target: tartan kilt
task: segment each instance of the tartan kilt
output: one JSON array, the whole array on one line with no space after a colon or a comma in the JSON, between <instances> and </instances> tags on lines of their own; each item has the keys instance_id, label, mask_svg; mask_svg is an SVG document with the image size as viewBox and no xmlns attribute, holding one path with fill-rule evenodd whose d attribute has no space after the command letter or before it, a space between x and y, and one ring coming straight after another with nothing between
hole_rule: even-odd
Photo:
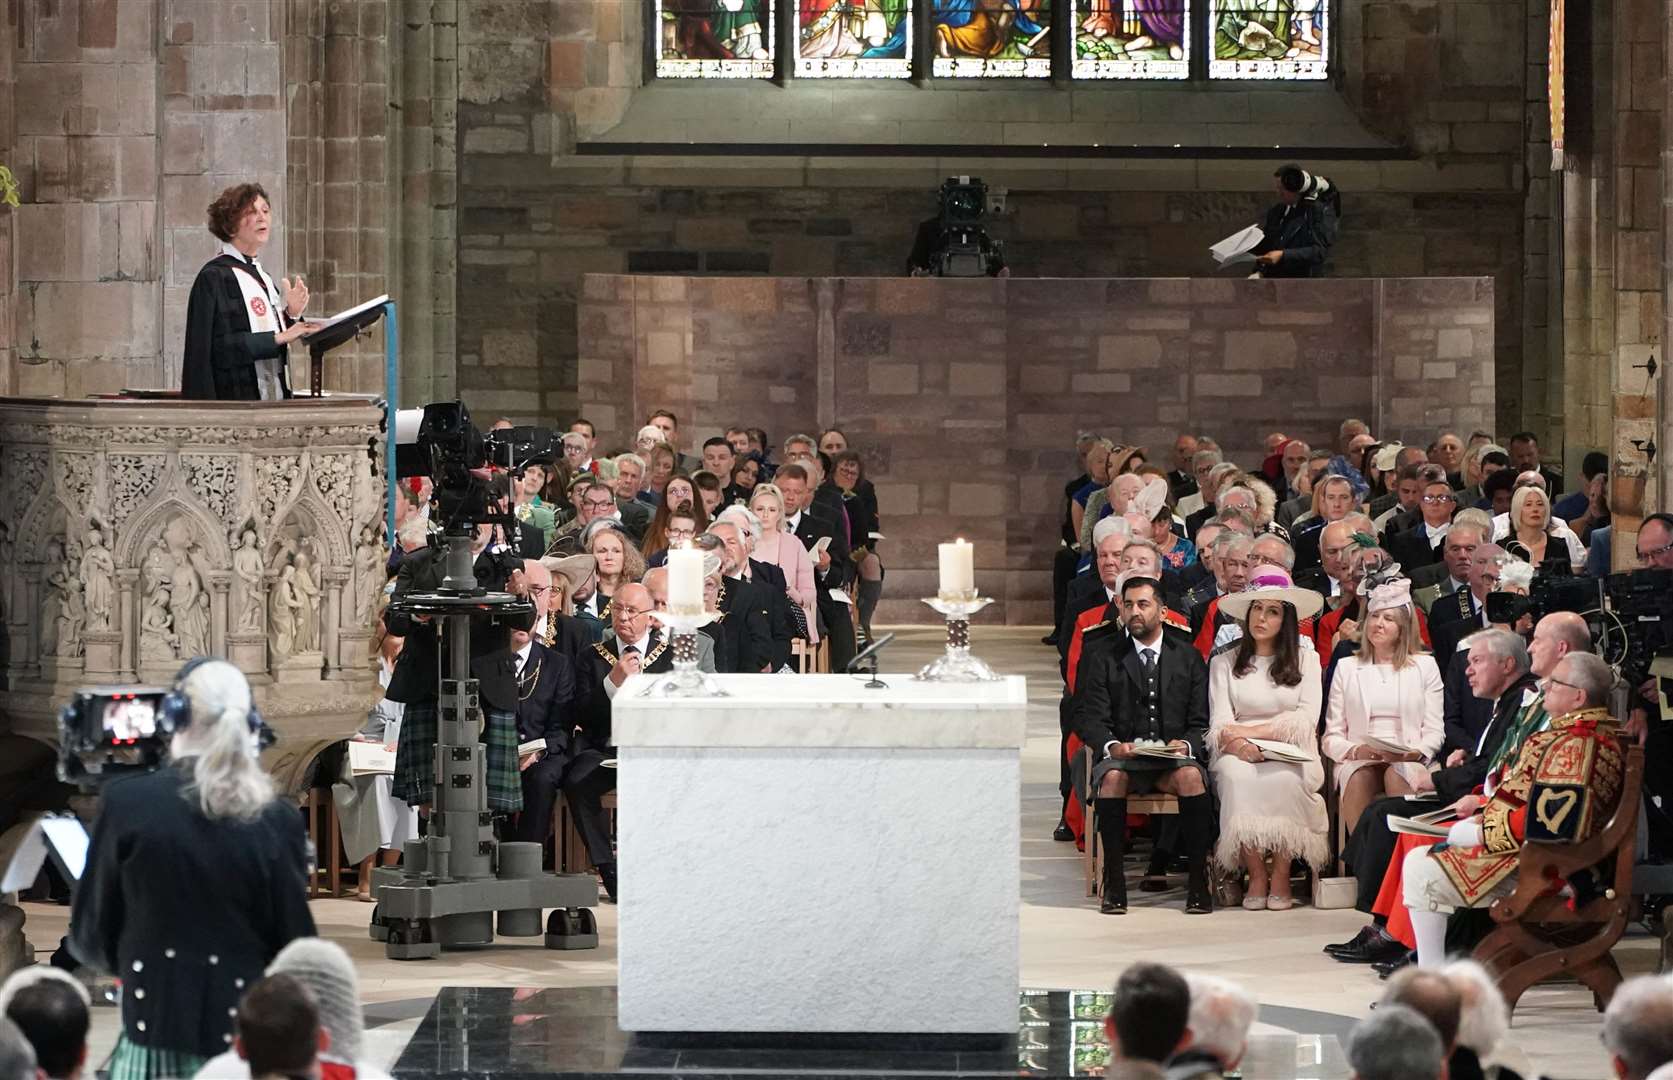
<instances>
[{"instance_id":1,"label":"tartan kilt","mask_svg":"<svg viewBox=\"0 0 1673 1080\"><path fill-rule=\"evenodd\" d=\"M434 803L434 751L439 731L439 712L436 702L406 704L397 743L392 795L413 806ZM513 813L522 810L522 790L516 757L517 739L516 718L514 712L485 708L486 734L481 740L485 747L485 783L488 809L495 813Z\"/></svg>"},{"instance_id":2,"label":"tartan kilt","mask_svg":"<svg viewBox=\"0 0 1673 1080\"><path fill-rule=\"evenodd\" d=\"M109 1080L170 1080L174 1078L194 1076L210 1059L196 1054L134 1043L123 1033L119 1037L115 1047L105 1066Z\"/></svg>"}]
</instances>

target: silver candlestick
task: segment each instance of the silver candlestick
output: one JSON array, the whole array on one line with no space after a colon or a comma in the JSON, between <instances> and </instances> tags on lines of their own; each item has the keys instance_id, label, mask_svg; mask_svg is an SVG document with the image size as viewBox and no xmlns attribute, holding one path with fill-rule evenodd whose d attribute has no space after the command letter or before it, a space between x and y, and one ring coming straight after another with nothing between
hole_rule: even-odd
<instances>
[{"instance_id":1,"label":"silver candlestick","mask_svg":"<svg viewBox=\"0 0 1673 1080\"><path fill-rule=\"evenodd\" d=\"M676 698L719 697L731 696L716 681L698 667L699 645L698 641L699 629L718 618L720 612L706 611L684 612L654 611L649 615L663 627L669 636L673 670L641 691L639 696Z\"/></svg>"},{"instance_id":2,"label":"silver candlestick","mask_svg":"<svg viewBox=\"0 0 1673 1080\"><path fill-rule=\"evenodd\" d=\"M1002 678L982 661L970 653L969 618L993 602L991 598L979 597L973 591L967 595L927 597L922 601L946 618L946 653L921 669L915 677L919 681L973 682L995 681Z\"/></svg>"}]
</instances>

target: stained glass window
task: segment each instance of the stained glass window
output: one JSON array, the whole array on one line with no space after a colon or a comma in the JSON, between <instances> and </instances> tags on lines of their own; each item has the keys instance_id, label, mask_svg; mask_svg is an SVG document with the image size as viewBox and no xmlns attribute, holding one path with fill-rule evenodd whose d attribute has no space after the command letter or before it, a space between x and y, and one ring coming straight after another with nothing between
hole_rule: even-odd
<instances>
[{"instance_id":1,"label":"stained glass window","mask_svg":"<svg viewBox=\"0 0 1673 1080\"><path fill-rule=\"evenodd\" d=\"M1075 0L1073 77L1083 79L1187 79L1190 73L1190 0Z\"/></svg>"},{"instance_id":2,"label":"stained glass window","mask_svg":"<svg viewBox=\"0 0 1673 1080\"><path fill-rule=\"evenodd\" d=\"M913 0L794 0L797 50L795 75L818 78L907 78L911 76Z\"/></svg>"},{"instance_id":3,"label":"stained glass window","mask_svg":"<svg viewBox=\"0 0 1673 1080\"><path fill-rule=\"evenodd\" d=\"M933 77L1005 77L1048 78L1051 73L1051 20L1054 0L932 0Z\"/></svg>"},{"instance_id":4,"label":"stained glass window","mask_svg":"<svg viewBox=\"0 0 1673 1080\"><path fill-rule=\"evenodd\" d=\"M658 77L724 79L771 78L774 72L774 0L657 0L659 44L656 71Z\"/></svg>"},{"instance_id":5,"label":"stained glass window","mask_svg":"<svg viewBox=\"0 0 1673 1080\"><path fill-rule=\"evenodd\" d=\"M1329 39L1327 21L1330 0L1210 0L1212 48L1209 77L1220 79L1323 79L1327 77Z\"/></svg>"}]
</instances>

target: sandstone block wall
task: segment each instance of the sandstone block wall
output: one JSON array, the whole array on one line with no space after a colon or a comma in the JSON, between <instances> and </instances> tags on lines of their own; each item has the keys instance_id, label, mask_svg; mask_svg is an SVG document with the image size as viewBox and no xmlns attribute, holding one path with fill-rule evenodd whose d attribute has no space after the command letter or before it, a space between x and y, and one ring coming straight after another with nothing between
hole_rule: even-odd
<instances>
[{"instance_id":1,"label":"sandstone block wall","mask_svg":"<svg viewBox=\"0 0 1673 1080\"><path fill-rule=\"evenodd\" d=\"M934 592L936 543L961 535L978 545L978 585L1001 601L984 618L1026 624L1050 621L1049 564L1057 542L1062 486L1073 474L1075 433L1091 429L1165 457L1179 431L1212 432L1241 463L1258 462L1264 436L1277 429L1325 446L1343 417L1361 415L1380 436L1425 444L1444 428L1491 427L1494 404L1493 282L1489 278L1256 281L1224 279L1033 279L725 278L587 275L579 314L578 408L596 423L603 447L627 445L651 409L674 409L689 448L739 421L764 424L773 440L835 424L863 454L878 492L889 576L880 619L925 622L930 613L913 599Z\"/></svg>"}]
</instances>

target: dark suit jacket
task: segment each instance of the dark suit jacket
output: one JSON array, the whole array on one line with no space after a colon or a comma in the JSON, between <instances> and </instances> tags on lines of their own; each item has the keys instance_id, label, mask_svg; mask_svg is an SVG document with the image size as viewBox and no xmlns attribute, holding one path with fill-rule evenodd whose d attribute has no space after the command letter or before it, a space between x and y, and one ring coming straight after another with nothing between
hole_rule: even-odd
<instances>
[{"instance_id":1,"label":"dark suit jacket","mask_svg":"<svg viewBox=\"0 0 1673 1080\"><path fill-rule=\"evenodd\" d=\"M831 560L828 570L821 574L816 571L819 588L819 604L837 603L828 599L828 589L845 587L851 578L854 570L851 560L850 546L843 530L835 519L824 514L818 507L814 505L803 512L795 534L810 551L820 538L827 536L832 538L828 550Z\"/></svg>"},{"instance_id":2,"label":"dark suit jacket","mask_svg":"<svg viewBox=\"0 0 1673 1080\"><path fill-rule=\"evenodd\" d=\"M1478 617L1479 611L1471 589L1465 588L1435 601L1428 615L1430 638L1437 659L1450 656L1465 637L1482 627Z\"/></svg>"},{"instance_id":3,"label":"dark suit jacket","mask_svg":"<svg viewBox=\"0 0 1673 1080\"><path fill-rule=\"evenodd\" d=\"M1194 539L1199 529L1216 514L1216 510L1214 506L1206 504L1201 508L1187 517L1185 523L1186 534L1188 538Z\"/></svg>"},{"instance_id":4,"label":"dark suit jacket","mask_svg":"<svg viewBox=\"0 0 1673 1080\"><path fill-rule=\"evenodd\" d=\"M72 953L92 967L118 976L125 982L120 1011L125 1030L143 1030L148 1044L207 1057L225 1050L242 988L259 979L278 952L295 938L315 936L316 929L307 904L308 863L305 832L293 801L275 797L254 821L211 820L183 793L191 774L176 765L113 779L102 788L102 808L94 828L85 875L75 890L70 932Z\"/></svg>"},{"instance_id":5,"label":"dark suit jacket","mask_svg":"<svg viewBox=\"0 0 1673 1080\"><path fill-rule=\"evenodd\" d=\"M1427 526L1419 524L1410 529L1386 536L1385 543L1390 553L1407 573L1424 566L1443 561L1444 543L1431 547L1429 534Z\"/></svg>"},{"instance_id":6,"label":"dark suit jacket","mask_svg":"<svg viewBox=\"0 0 1673 1080\"><path fill-rule=\"evenodd\" d=\"M768 612L772 646L772 667L775 672L789 663L791 642L795 635L796 623L791 612L786 580L782 569L775 564L749 559L751 580L762 589L768 600Z\"/></svg>"},{"instance_id":7,"label":"dark suit jacket","mask_svg":"<svg viewBox=\"0 0 1673 1080\"><path fill-rule=\"evenodd\" d=\"M1510 724L1520 709L1524 690L1535 687L1537 680L1530 671L1508 689L1493 703L1492 714L1480 754L1474 754L1474 744L1466 748L1467 759L1460 765L1437 770L1431 775L1443 806L1480 787L1484 782L1490 762L1498 751Z\"/></svg>"},{"instance_id":8,"label":"dark suit jacket","mask_svg":"<svg viewBox=\"0 0 1673 1080\"><path fill-rule=\"evenodd\" d=\"M605 680L618 661L618 643L612 633L607 633L603 640L588 646L583 654L584 662L576 677L574 720L581 729L580 748L595 749L612 757L611 699L604 687ZM672 654L659 629L653 625L650 631L647 654L641 658L642 672L655 674L672 671Z\"/></svg>"},{"instance_id":9,"label":"dark suit jacket","mask_svg":"<svg viewBox=\"0 0 1673 1080\"><path fill-rule=\"evenodd\" d=\"M623 500L618 497L617 504L622 526L637 543L642 543L651 520L653 511L650 506L640 500Z\"/></svg>"},{"instance_id":10,"label":"dark suit jacket","mask_svg":"<svg viewBox=\"0 0 1673 1080\"><path fill-rule=\"evenodd\" d=\"M1467 654L1455 651L1449 655L1435 654L1444 676L1444 699L1443 712L1445 740L1436 759L1444 762L1454 749L1461 749L1472 755L1483 731L1493 719L1494 702L1474 695L1467 678Z\"/></svg>"},{"instance_id":11,"label":"dark suit jacket","mask_svg":"<svg viewBox=\"0 0 1673 1080\"><path fill-rule=\"evenodd\" d=\"M1194 756L1202 759L1208 723L1208 676L1206 663L1186 639L1163 631L1158 662L1159 705L1157 726L1151 727L1142 666L1130 637L1118 649L1089 651L1081 660L1072 712L1074 731L1100 755L1105 742L1147 738L1168 741L1181 738L1190 744Z\"/></svg>"},{"instance_id":12,"label":"dark suit jacket","mask_svg":"<svg viewBox=\"0 0 1673 1080\"><path fill-rule=\"evenodd\" d=\"M718 671L736 673L760 673L764 667L770 665L773 655L768 587L738 578L723 577L717 604L721 635L725 642L724 654L717 645L716 667Z\"/></svg>"},{"instance_id":13,"label":"dark suit jacket","mask_svg":"<svg viewBox=\"0 0 1673 1080\"><path fill-rule=\"evenodd\" d=\"M1312 518L1292 534L1292 545L1296 554L1294 571L1298 573L1305 570L1322 565L1320 547L1323 528L1329 523L1320 518Z\"/></svg>"},{"instance_id":14,"label":"dark suit jacket","mask_svg":"<svg viewBox=\"0 0 1673 1080\"><path fill-rule=\"evenodd\" d=\"M407 703L428 703L437 700L440 647L436 620L425 622L387 608L382 618L390 633L406 638L385 695L392 701ZM428 547L409 553L400 568L391 601L398 601L410 592L427 592L439 589L443 575L437 549ZM471 617L471 650L473 658L507 649L510 629L529 629L533 623L533 614ZM478 679L481 699L494 708L508 711L516 707L516 683L509 672L499 668ZM474 563L478 584L490 590L504 589L509 574L502 573L486 550Z\"/></svg>"},{"instance_id":15,"label":"dark suit jacket","mask_svg":"<svg viewBox=\"0 0 1673 1080\"><path fill-rule=\"evenodd\" d=\"M1091 608L1105 606L1110 602L1102 581L1094 568L1071 579L1064 608L1064 615L1057 632L1057 649L1060 655L1060 672L1067 680L1067 662L1075 625L1080 615Z\"/></svg>"},{"instance_id":16,"label":"dark suit jacket","mask_svg":"<svg viewBox=\"0 0 1673 1080\"><path fill-rule=\"evenodd\" d=\"M545 740L548 754L563 754L569 749L576 724L572 707L575 690L575 675L570 656L537 642L533 642L522 678L517 680L518 696L516 711L519 744L539 738ZM495 664L507 665L516 679L516 654L508 650L479 659L478 665L484 667Z\"/></svg>"},{"instance_id":17,"label":"dark suit jacket","mask_svg":"<svg viewBox=\"0 0 1673 1080\"><path fill-rule=\"evenodd\" d=\"M1167 479L1171 496L1176 503L1189 495L1197 493L1198 485L1193 474L1180 470L1170 470L1167 474ZM1083 478L1075 489L1084 484L1088 478Z\"/></svg>"},{"instance_id":18,"label":"dark suit jacket","mask_svg":"<svg viewBox=\"0 0 1673 1080\"><path fill-rule=\"evenodd\" d=\"M518 552L523 558L538 560L545 554L546 548L543 530L536 526L525 522L519 522L519 532L517 544Z\"/></svg>"}]
</instances>

